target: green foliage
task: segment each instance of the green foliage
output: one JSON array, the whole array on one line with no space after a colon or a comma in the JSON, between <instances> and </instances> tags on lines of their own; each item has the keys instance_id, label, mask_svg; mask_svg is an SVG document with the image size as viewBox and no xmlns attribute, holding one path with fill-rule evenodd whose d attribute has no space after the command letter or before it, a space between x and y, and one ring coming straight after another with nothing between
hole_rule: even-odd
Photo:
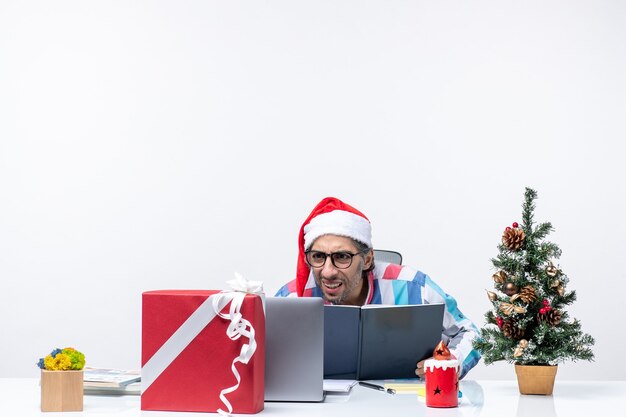
<instances>
[{"instance_id":1,"label":"green foliage","mask_svg":"<svg viewBox=\"0 0 626 417\"><path fill-rule=\"evenodd\" d=\"M495 293L493 293L492 308L485 315L486 326L481 331L481 338L474 340L474 348L481 353L486 364L503 360L524 365L552 365L568 360L594 360L591 348L595 340L589 335L582 332L580 322L570 318L565 308L576 300L576 291L566 291L569 277L553 263L560 257L561 251L556 244L544 240L554 228L547 222L535 225L534 220L535 201L537 197L536 191L526 188L522 214L522 224L518 225L524 233L524 242L521 248L514 250L508 248L504 240L498 246L498 255L491 260L496 271L503 271L506 275L505 282L494 282ZM527 345L504 334L504 326L500 328L497 321L501 324L505 321L523 330L523 339ZM504 291L508 282L518 287L518 293L507 295ZM528 292L534 293L534 297L528 297Z\"/></svg>"}]
</instances>

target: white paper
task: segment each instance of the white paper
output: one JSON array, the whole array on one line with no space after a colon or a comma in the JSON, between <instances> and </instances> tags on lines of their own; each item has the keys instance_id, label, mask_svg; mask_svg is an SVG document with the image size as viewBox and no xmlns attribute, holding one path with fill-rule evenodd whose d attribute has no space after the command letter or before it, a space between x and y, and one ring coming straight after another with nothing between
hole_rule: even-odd
<instances>
[{"instance_id":1,"label":"white paper","mask_svg":"<svg viewBox=\"0 0 626 417\"><path fill-rule=\"evenodd\" d=\"M326 392L349 392L354 385L358 384L356 380L329 379L328 379L324 379L323 384L323 390Z\"/></svg>"}]
</instances>

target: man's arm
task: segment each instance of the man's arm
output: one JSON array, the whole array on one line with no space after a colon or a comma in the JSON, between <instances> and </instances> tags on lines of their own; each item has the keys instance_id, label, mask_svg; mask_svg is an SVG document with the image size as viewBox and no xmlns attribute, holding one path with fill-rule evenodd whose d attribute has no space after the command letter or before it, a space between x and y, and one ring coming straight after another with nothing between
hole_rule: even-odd
<instances>
[{"instance_id":1,"label":"man's arm","mask_svg":"<svg viewBox=\"0 0 626 417\"><path fill-rule=\"evenodd\" d=\"M451 352L461 362L461 371L459 377L463 378L471 368L475 366L480 359L480 355L477 351L473 349L472 342L479 334L477 327L466 317L461 312L458 308L456 300L444 291L426 275L422 292L422 299L425 304L440 303L444 303L445 307L443 325L443 337ZM419 373L419 364L417 372Z\"/></svg>"}]
</instances>

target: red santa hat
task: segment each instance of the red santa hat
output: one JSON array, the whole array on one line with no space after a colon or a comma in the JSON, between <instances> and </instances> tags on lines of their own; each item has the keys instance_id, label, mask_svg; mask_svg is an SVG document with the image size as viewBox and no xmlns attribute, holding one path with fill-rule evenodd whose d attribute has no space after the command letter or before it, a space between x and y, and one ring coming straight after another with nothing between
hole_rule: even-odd
<instances>
[{"instance_id":1,"label":"red santa hat","mask_svg":"<svg viewBox=\"0 0 626 417\"><path fill-rule=\"evenodd\" d=\"M334 197L327 197L322 200L312 211L303 224L300 230L298 239L299 251L297 266L296 283L297 296L302 296L310 275L310 268L305 259L305 251L309 249L313 243L318 237L328 234L348 237L365 244L372 249L371 236L371 224L365 215L351 206Z\"/></svg>"}]
</instances>

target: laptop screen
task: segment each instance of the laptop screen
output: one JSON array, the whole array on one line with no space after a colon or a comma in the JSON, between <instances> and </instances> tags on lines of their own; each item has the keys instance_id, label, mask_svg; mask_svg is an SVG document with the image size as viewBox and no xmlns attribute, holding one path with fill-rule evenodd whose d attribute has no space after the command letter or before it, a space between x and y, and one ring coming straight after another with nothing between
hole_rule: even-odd
<instances>
[{"instance_id":1,"label":"laptop screen","mask_svg":"<svg viewBox=\"0 0 626 417\"><path fill-rule=\"evenodd\" d=\"M265 401L321 401L325 398L323 392L324 314L323 299L315 297L291 298L269 297L266 300L266 353L265 376Z\"/></svg>"}]
</instances>

